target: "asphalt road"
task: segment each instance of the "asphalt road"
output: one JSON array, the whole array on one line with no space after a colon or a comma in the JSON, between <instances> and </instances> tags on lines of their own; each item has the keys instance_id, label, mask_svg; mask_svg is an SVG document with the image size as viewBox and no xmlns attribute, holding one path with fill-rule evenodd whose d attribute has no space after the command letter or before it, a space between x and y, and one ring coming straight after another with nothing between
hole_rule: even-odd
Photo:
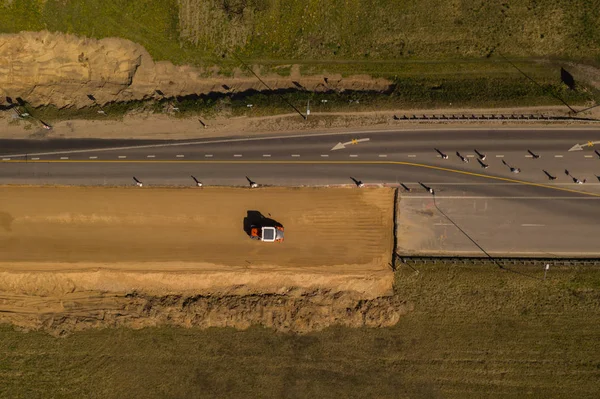
<instances>
[{"instance_id":1,"label":"asphalt road","mask_svg":"<svg viewBox=\"0 0 600 399\"><path fill-rule=\"evenodd\" d=\"M49 142L0 140L0 184L54 184L133 185L133 176L147 185L193 185L192 175L207 185L249 185L246 176L261 185L324 185L353 184L351 177L368 185L404 185L412 191L400 190L398 247L402 253L427 254L443 252L481 254L480 250L455 226L453 222L490 253L499 253L573 256L580 255L599 256L600 185L600 156L594 149L600 149L600 129L558 130L553 129L531 130L448 130L388 132L366 132L358 134L332 134L254 138L209 139L186 142L77 141L59 140ZM434 189L436 200L420 186L418 181ZM584 146L582 151L569 151L576 143ZM475 149L486 156L480 165ZM345 149L331 150L340 142L345 143ZM449 156L444 160L434 147ZM544 171L557 178L551 181ZM436 204L450 219L439 213ZM460 159L457 150L469 163Z\"/></svg>"}]
</instances>

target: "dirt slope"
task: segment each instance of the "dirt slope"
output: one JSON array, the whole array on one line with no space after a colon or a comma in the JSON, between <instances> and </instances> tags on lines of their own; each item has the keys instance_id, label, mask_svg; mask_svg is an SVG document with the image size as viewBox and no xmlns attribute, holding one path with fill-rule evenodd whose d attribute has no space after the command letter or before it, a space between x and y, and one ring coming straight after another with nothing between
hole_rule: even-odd
<instances>
[{"instance_id":1,"label":"dirt slope","mask_svg":"<svg viewBox=\"0 0 600 399\"><path fill-rule=\"evenodd\" d=\"M252 75L239 71L232 77L220 76L217 69L206 70L190 66L176 66L167 61L154 62L148 52L140 45L127 40L115 38L95 39L42 31L0 35L0 106L7 96L13 98L21 97L34 106L45 105L85 107L95 104L87 95L92 95L99 104L116 101L126 101L144 99L158 96L156 89L168 97L215 92L228 92L224 85L237 92L251 89L263 90L264 86ZM296 87L291 81L296 81L309 90L343 89L384 90L391 83L384 79L373 79L367 76L352 76L342 79L341 75L328 75L328 87L323 86L323 75L300 76L298 67L293 67L291 77L271 76L261 76L272 89Z\"/></svg>"}]
</instances>

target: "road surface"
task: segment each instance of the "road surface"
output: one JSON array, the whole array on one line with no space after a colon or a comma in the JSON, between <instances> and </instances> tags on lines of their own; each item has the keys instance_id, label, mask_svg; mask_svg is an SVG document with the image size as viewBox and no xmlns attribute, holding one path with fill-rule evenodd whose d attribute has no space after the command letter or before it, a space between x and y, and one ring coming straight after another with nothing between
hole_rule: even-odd
<instances>
[{"instance_id":1,"label":"road surface","mask_svg":"<svg viewBox=\"0 0 600 399\"><path fill-rule=\"evenodd\" d=\"M526 129L460 130L436 130L367 132L351 134L288 135L275 137L211 139L183 142L136 142L68 140L48 142L0 140L0 184L48 184L133 185L134 176L146 185L193 185L192 175L206 185L249 185L246 176L261 185L323 185L354 184L350 177L367 185L404 185L412 191L400 190L398 249L405 254L435 254L442 253L481 254L480 250L456 225L490 253L531 254L542 256L600 256L599 234L600 210L600 157L600 129ZM405 247L401 237L410 235L423 238ZM419 182L435 190L435 199L421 186ZM583 150L568 151L579 143ZM445 160L434 148L449 156ZM485 155L484 161L475 151Z\"/></svg>"}]
</instances>

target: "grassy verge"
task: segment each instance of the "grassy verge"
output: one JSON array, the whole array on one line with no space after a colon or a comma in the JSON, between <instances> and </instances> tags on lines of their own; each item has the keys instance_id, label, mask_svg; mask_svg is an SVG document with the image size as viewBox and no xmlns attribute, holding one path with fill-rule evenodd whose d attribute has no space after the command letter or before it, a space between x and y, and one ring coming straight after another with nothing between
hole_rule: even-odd
<instances>
[{"instance_id":1,"label":"grassy verge","mask_svg":"<svg viewBox=\"0 0 600 399\"><path fill-rule=\"evenodd\" d=\"M19 333L5 327L0 328L0 396L13 398L56 397L169 397L381 397L541 397L596 397L600 386L600 275L599 268L552 268L546 282L485 266L421 266L418 274L406 267L397 271L396 294L415 305L415 310L390 329L352 329L336 328L303 336L280 334L257 328L242 332L229 329L190 330L167 328L137 330L114 329L88 331L63 339L56 339L41 333ZM515 270L541 279L544 271L516 265Z\"/></svg>"},{"instance_id":2,"label":"grassy verge","mask_svg":"<svg viewBox=\"0 0 600 399\"><path fill-rule=\"evenodd\" d=\"M172 113L173 117L182 118L195 116L214 117L218 115L247 116L265 116L289 113L294 111L281 99L281 95L304 113L309 100L311 112L352 112L401 109L472 108L517 107L562 105L549 93L556 93L574 107L583 108L585 104L600 96L593 89L571 91L554 79L542 76L540 80L542 87L524 81L522 77L514 75L489 77L482 76L452 77L397 78L388 92L347 90L343 91L312 92L293 89L281 90L277 92L259 92L253 91L231 95L222 93L159 100L137 101L109 104L102 108L107 114L99 114L99 107L61 109L51 106L46 106L35 108L27 107L27 112L39 119L51 123L62 120L83 119L120 119L125 115L132 112L143 112L162 113L169 112L169 104L178 108L178 112ZM248 108L247 104L252 104L253 108Z\"/></svg>"}]
</instances>

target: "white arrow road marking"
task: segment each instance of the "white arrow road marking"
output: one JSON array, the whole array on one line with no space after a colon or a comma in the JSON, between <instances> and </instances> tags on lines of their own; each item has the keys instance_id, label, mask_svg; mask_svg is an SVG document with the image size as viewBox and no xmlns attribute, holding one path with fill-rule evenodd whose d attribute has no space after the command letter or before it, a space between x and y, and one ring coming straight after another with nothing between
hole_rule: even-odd
<instances>
[{"instance_id":1,"label":"white arrow road marking","mask_svg":"<svg viewBox=\"0 0 600 399\"><path fill-rule=\"evenodd\" d=\"M592 147L596 144L600 144L600 141L588 141L587 143L581 144L576 144L567 151L579 151L584 149L584 147Z\"/></svg>"},{"instance_id":2,"label":"white arrow road marking","mask_svg":"<svg viewBox=\"0 0 600 399\"><path fill-rule=\"evenodd\" d=\"M333 151L343 149L348 145L357 144L360 142L365 142L370 141L370 138L363 138L361 139L354 139L350 141L342 143L343 142L339 142L330 150Z\"/></svg>"}]
</instances>

